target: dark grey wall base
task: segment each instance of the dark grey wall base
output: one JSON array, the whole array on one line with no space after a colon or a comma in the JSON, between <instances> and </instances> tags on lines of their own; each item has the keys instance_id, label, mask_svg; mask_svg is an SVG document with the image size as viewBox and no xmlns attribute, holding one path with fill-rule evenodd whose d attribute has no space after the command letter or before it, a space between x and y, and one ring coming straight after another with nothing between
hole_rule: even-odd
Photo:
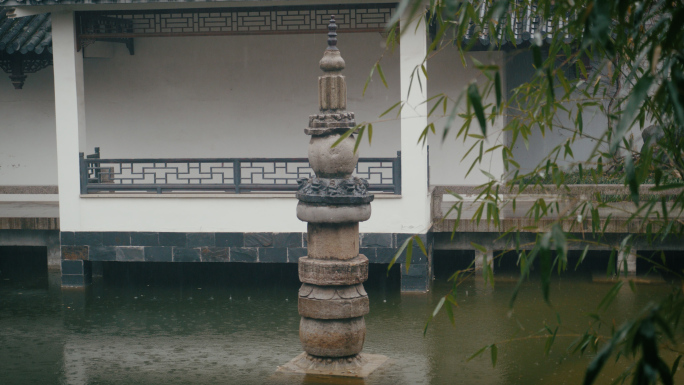
<instances>
[{"instance_id":1,"label":"dark grey wall base","mask_svg":"<svg viewBox=\"0 0 684 385\"><path fill-rule=\"evenodd\" d=\"M307 233L193 233L159 232L61 232L62 272L64 286L88 285L93 274L91 263L115 261L120 262L206 262L295 263L307 253ZM424 243L429 246L428 256L424 255L417 244L413 245L411 265L408 273L402 265L402 292L427 292L432 275L431 235L420 235ZM360 235L360 253L366 256L370 263L389 264L397 250L410 235L403 234L367 233ZM405 263L405 252L395 262L399 264ZM82 263L79 270L77 270L77 262ZM79 275L87 278L77 279Z\"/></svg>"},{"instance_id":2,"label":"dark grey wall base","mask_svg":"<svg viewBox=\"0 0 684 385\"><path fill-rule=\"evenodd\" d=\"M89 285L92 283L92 270L90 261L82 260L61 260L62 284L63 287L81 287Z\"/></svg>"}]
</instances>

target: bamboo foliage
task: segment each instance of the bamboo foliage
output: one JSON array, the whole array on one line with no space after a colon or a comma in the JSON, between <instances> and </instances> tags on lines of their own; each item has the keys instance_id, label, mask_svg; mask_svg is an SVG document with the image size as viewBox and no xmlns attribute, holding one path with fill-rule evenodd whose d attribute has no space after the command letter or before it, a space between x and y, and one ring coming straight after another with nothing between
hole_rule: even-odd
<instances>
[{"instance_id":1,"label":"bamboo foliage","mask_svg":"<svg viewBox=\"0 0 684 385\"><path fill-rule=\"evenodd\" d=\"M418 139L424 145L431 134L444 141L453 139L473 142L463 159L475 155L468 172L478 171L487 153L500 152L505 172L503 179L482 171L490 180L480 186L472 219L499 227L502 238L510 238L519 257L520 277L510 303L514 306L519 287L529 276L532 264L540 264L543 299L552 305L551 277L568 269L567 246L578 239L572 234L586 222L598 244L612 247L611 262L618 252L628 250L638 238L653 243L655 249L659 241L681 237L684 205L684 73L684 2L668 0L575 0L571 1L489 0L401 0L389 30L387 46L393 48L398 36L397 23L402 13L409 20L422 16L433 40L423 63L414 69L414 75L424 72L428 61L443 50L457 46L464 67L468 52L475 48L529 50L535 71L529 79L504 96L500 66L471 60L473 66L483 75L484 82L468 84L459 95L436 94L429 99L429 122ZM680 286L622 326L600 329L609 322L604 315L623 283L619 280L606 294L598 308L589 315L591 322L587 331L575 335L568 349L578 355L590 350L597 354L586 370L585 384L593 384L608 358L632 360L634 364L615 383L631 380L634 384L672 383L682 355L667 364L658 353L665 347L678 353L682 330L679 323L684 305ZM574 180L624 184L626 193L619 197L596 194L589 199L569 199L567 204L541 197L524 214L533 225L502 227L501 212L506 207L515 211L517 199L528 191L551 184L562 191ZM534 133L545 134L562 131L568 139L552 148L532 170L524 170L515 158L513 147L522 142L527 148ZM620 245L608 245L603 236L614 218L600 214L604 208L614 207L616 202L632 202L625 223L638 223L639 233L626 236ZM439 303L428 322L443 312L455 323L456 293L464 277L474 272L472 266L451 275L452 288ZM546 354L559 339L563 326L559 315L557 325L544 327ZM596 143L588 159L575 158L572 145L589 138ZM503 131L511 139L506 143L489 143L488 137L495 122L504 121ZM595 114L605 118L607 126L601 134L587 132L585 125ZM520 244L521 232L537 233L536 243L530 248ZM471 359L489 350L493 366L497 359L497 343L489 344L474 354ZM447 214L457 212L456 233L464 202L456 193L457 200ZM644 132L645 143L639 150L631 134L638 130ZM663 259L651 259L657 269L670 270ZM398 101L381 115L400 111L404 104ZM376 72L386 86L379 59L369 78ZM493 285L490 266L485 263L484 278ZM623 269L610 263L607 274L620 274ZM401 247L411 251L414 237ZM644 197L642 185L656 195ZM578 263L582 263L590 246L586 246ZM433 120L447 118L441 128Z\"/></svg>"}]
</instances>

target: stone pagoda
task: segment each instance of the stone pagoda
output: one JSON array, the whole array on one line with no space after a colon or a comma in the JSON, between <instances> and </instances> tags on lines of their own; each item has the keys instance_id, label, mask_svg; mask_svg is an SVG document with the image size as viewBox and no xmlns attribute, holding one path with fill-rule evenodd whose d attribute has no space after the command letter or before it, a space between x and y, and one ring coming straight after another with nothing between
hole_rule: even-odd
<instances>
[{"instance_id":1,"label":"stone pagoda","mask_svg":"<svg viewBox=\"0 0 684 385\"><path fill-rule=\"evenodd\" d=\"M319 77L318 86L320 113L309 116L309 125L304 132L311 137L308 149L308 159L316 176L299 180L297 215L300 220L307 222L308 244L308 255L299 259L299 277L302 285L299 291L298 307L300 316L300 339L305 352L279 369L283 371L322 375L365 377L388 358L379 355L361 354L366 332L364 317L369 311L369 300L362 283L368 278L368 259L359 253L359 222L370 219L372 195L368 193L368 181L352 176L359 157L354 151L355 141L354 135L349 136L333 147L344 133L356 126L354 113L346 111L347 96L345 78L341 73L346 66L337 46L337 26L332 15L328 29L328 46L319 64L324 73Z\"/></svg>"}]
</instances>

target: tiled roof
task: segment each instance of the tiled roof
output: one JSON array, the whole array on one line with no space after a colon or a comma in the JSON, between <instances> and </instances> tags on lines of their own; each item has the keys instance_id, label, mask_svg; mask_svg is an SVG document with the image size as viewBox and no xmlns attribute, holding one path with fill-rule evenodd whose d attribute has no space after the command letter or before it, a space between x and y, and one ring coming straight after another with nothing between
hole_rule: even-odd
<instances>
[{"instance_id":1,"label":"tiled roof","mask_svg":"<svg viewBox=\"0 0 684 385\"><path fill-rule=\"evenodd\" d=\"M528 42L538 33L542 39L548 42L552 40L554 34L563 29L563 27L569 23L568 17L557 19L544 19L538 11L536 5L530 4L525 9L521 9L516 12L510 12L500 20L500 28L496 31L490 31L488 24L481 30L471 23L470 27L466 31L464 38L466 43L472 39L477 39L482 46L487 46L494 41L501 46L511 43L517 45ZM491 6L488 2L483 2L477 11L480 13L479 17L484 17ZM512 41L508 41L510 37L504 33L507 23L511 23L510 28L512 32ZM569 35L564 35L563 40L567 43L572 41L573 37Z\"/></svg>"},{"instance_id":2,"label":"tiled roof","mask_svg":"<svg viewBox=\"0 0 684 385\"><path fill-rule=\"evenodd\" d=\"M18 18L7 18L7 9L0 9L0 54L11 54L18 53L25 54L31 52L40 54L46 51L52 53L52 40L50 14L42 14Z\"/></svg>"}]
</instances>

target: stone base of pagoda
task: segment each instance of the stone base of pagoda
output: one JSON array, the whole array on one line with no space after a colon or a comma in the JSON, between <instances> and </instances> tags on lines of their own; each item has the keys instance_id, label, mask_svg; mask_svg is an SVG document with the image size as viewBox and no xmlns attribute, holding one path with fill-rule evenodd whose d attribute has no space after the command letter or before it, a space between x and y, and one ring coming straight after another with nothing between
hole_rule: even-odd
<instances>
[{"instance_id":1,"label":"stone base of pagoda","mask_svg":"<svg viewBox=\"0 0 684 385\"><path fill-rule=\"evenodd\" d=\"M388 362L388 357L382 355L361 353L352 357L330 358L319 358L303 352L285 365L278 367L277 372L282 373L301 374L305 375L347 377L358 378L365 378L369 376L376 370Z\"/></svg>"}]
</instances>

